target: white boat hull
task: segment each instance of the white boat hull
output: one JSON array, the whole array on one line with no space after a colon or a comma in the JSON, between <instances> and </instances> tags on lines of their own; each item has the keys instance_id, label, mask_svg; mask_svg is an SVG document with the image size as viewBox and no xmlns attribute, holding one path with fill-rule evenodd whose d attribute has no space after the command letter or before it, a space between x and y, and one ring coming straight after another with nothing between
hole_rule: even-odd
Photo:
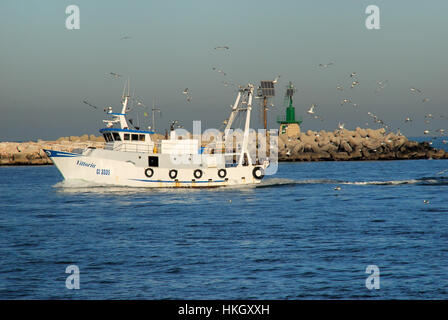
<instances>
[{"instance_id":1,"label":"white boat hull","mask_svg":"<svg viewBox=\"0 0 448 320\"><path fill-rule=\"evenodd\" d=\"M213 187L259 184L263 177L254 177L254 169L259 168L266 169L262 166L258 165L239 166L222 168L215 167L211 168L198 167L186 168L150 168L150 178L145 172L148 167L137 166L130 161L121 161L90 156L76 153L72 153L49 150L44 150L61 173L65 180L83 180L97 184L106 185L156 188ZM202 173L200 177L195 177L195 170L200 170ZM177 173L174 178L174 172L170 174L173 169ZM224 171L218 172L224 168L226 174L223 176Z\"/></svg>"}]
</instances>

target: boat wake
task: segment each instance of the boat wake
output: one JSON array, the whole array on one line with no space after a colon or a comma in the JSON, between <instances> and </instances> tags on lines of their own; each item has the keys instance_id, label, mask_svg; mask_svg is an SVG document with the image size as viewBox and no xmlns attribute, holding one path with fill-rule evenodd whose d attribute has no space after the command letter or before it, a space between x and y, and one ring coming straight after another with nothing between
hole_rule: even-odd
<instances>
[{"instance_id":1,"label":"boat wake","mask_svg":"<svg viewBox=\"0 0 448 320\"><path fill-rule=\"evenodd\" d=\"M265 178L259 185L246 185L221 187L213 188L213 190L244 189L283 187L288 187L296 185L316 185L320 184L335 185L373 186L389 186L412 185L432 186L437 185L448 185L448 177L438 177L425 177L414 179L397 180L375 181L349 181L334 179L309 179L299 180L284 178ZM194 191L198 192L205 189L193 188L158 188L134 187L100 184L84 180L64 180L52 186L62 192L77 193L81 192L108 193L148 192L149 189L152 192L189 192Z\"/></svg>"},{"instance_id":2,"label":"boat wake","mask_svg":"<svg viewBox=\"0 0 448 320\"><path fill-rule=\"evenodd\" d=\"M256 188L273 187L282 187L294 185L319 184L326 184L349 185L370 186L374 185L385 186L408 185L448 185L448 177L425 177L414 179L397 180L375 181L347 181L335 179L318 179L298 180L283 178L269 178L265 179L262 183L256 186Z\"/></svg>"}]
</instances>

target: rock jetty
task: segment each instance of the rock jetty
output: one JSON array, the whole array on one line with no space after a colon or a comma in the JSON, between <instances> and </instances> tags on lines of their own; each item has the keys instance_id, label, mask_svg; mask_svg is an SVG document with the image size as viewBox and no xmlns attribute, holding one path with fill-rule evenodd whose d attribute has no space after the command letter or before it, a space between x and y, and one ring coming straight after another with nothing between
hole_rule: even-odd
<instances>
[{"instance_id":1,"label":"rock jetty","mask_svg":"<svg viewBox=\"0 0 448 320\"><path fill-rule=\"evenodd\" d=\"M383 129L362 129L358 127L353 131L344 129L328 132L322 130L318 132L309 130L305 132L298 132L293 135L280 134L278 140L278 155L279 161L338 161L361 160L392 160L415 159L448 159L448 152L431 147L428 142L409 141L405 136L394 133L388 133ZM53 163L42 149L50 149L69 152L88 147L104 148L105 142L102 136L84 135L79 137L73 136L60 138L55 141L45 141L41 140L25 142L0 142L0 165L48 165ZM164 139L162 135L157 135L156 140Z\"/></svg>"},{"instance_id":2,"label":"rock jetty","mask_svg":"<svg viewBox=\"0 0 448 320\"><path fill-rule=\"evenodd\" d=\"M279 151L278 156L280 161L337 161L360 160L393 160L416 159L448 159L448 152L434 148L427 142L421 142L411 141L401 134L389 133L383 128L375 130L371 129L362 129L358 127L353 131L343 129L332 132L320 131L318 132L310 130L293 135L280 134L278 142Z\"/></svg>"},{"instance_id":3,"label":"rock jetty","mask_svg":"<svg viewBox=\"0 0 448 320\"><path fill-rule=\"evenodd\" d=\"M79 137L73 136L60 138L55 141L47 141L39 140L36 142L31 141L19 143L20 142L0 142L0 165L44 165L53 164L51 160L50 160L42 149L52 149L60 151L71 152L77 149L83 149L87 147L104 148L105 142L102 136L98 137L88 134Z\"/></svg>"}]
</instances>

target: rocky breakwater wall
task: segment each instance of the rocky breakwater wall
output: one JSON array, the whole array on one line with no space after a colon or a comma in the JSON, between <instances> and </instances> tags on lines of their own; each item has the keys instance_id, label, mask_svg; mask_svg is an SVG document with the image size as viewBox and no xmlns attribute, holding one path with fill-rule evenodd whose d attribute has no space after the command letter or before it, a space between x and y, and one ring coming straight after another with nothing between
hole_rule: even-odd
<instances>
[{"instance_id":1,"label":"rocky breakwater wall","mask_svg":"<svg viewBox=\"0 0 448 320\"><path fill-rule=\"evenodd\" d=\"M91 135L84 135L79 137L75 136L66 137L62 137L55 141L43 141L43 140L24 142L0 142L0 165L42 165L53 164L51 160L50 160L42 149L48 149L69 152L71 152L77 149L83 149L87 147L104 148L105 142L102 136L98 137Z\"/></svg>"},{"instance_id":2,"label":"rocky breakwater wall","mask_svg":"<svg viewBox=\"0 0 448 320\"><path fill-rule=\"evenodd\" d=\"M278 161L336 161L359 160L392 160L415 159L448 159L448 152L431 147L428 142L421 142L411 141L401 134L390 133L386 133L385 129L362 129L358 127L353 131L344 129L331 132L321 131L317 132L309 130L293 136L288 136L284 134L279 135L278 145L279 145Z\"/></svg>"}]
</instances>

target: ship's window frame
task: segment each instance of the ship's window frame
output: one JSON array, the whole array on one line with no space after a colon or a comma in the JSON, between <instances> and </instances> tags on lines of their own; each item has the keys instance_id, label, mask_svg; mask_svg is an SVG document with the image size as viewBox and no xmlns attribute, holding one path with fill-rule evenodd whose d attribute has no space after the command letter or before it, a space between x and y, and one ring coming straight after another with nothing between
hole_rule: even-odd
<instances>
[{"instance_id":1,"label":"ship's window frame","mask_svg":"<svg viewBox=\"0 0 448 320\"><path fill-rule=\"evenodd\" d=\"M124 139L125 141L129 141L130 139L130 134L128 133L124 133Z\"/></svg>"},{"instance_id":2,"label":"ship's window frame","mask_svg":"<svg viewBox=\"0 0 448 320\"><path fill-rule=\"evenodd\" d=\"M132 134L131 137L131 141L139 141L138 135L139 136L138 134Z\"/></svg>"},{"instance_id":3,"label":"ship's window frame","mask_svg":"<svg viewBox=\"0 0 448 320\"><path fill-rule=\"evenodd\" d=\"M119 133L117 132L113 132L112 135L113 133L113 137L115 141L121 141L121 138Z\"/></svg>"},{"instance_id":4,"label":"ship's window frame","mask_svg":"<svg viewBox=\"0 0 448 320\"><path fill-rule=\"evenodd\" d=\"M139 141L144 142L145 140L145 135L144 134L140 134L139 137Z\"/></svg>"},{"instance_id":5,"label":"ship's window frame","mask_svg":"<svg viewBox=\"0 0 448 320\"><path fill-rule=\"evenodd\" d=\"M103 134L104 138L106 141L106 142L110 142L113 141L113 138L111 133L108 132Z\"/></svg>"}]
</instances>

